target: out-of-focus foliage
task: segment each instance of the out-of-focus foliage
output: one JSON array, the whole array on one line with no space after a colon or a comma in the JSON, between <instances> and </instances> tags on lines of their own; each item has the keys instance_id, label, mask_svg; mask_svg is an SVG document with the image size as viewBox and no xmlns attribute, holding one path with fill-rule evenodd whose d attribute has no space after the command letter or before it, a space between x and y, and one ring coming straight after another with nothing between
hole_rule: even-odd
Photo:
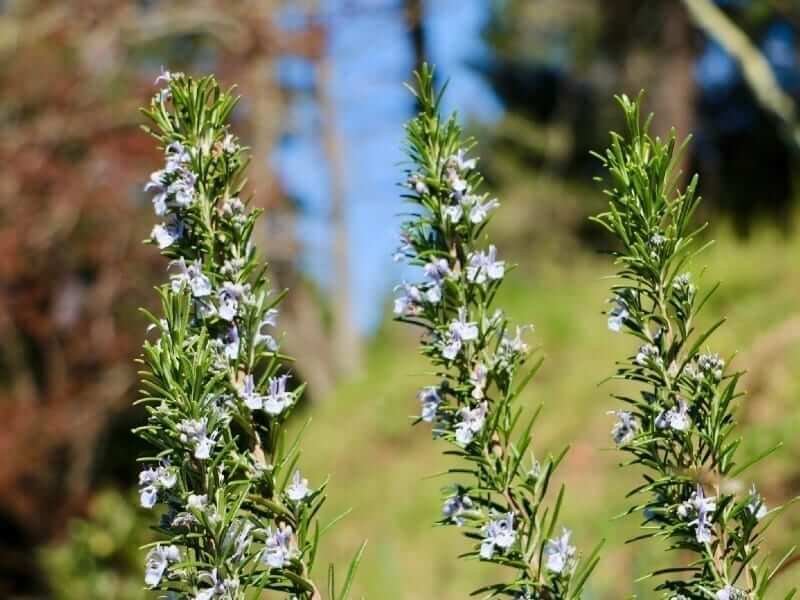
<instances>
[{"instance_id":1,"label":"out-of-focus foliage","mask_svg":"<svg viewBox=\"0 0 800 600\"><path fill-rule=\"evenodd\" d=\"M90 599L139 600L148 597L141 580L141 554L138 547L152 539L147 526L149 515L133 507L135 500L132 494L124 495L113 489L107 489L97 494L90 502L87 517L83 519L71 519L67 527L65 542L50 544L41 550L41 559L54 600L83 600Z\"/></svg>"},{"instance_id":2,"label":"out-of-focus foliage","mask_svg":"<svg viewBox=\"0 0 800 600\"><path fill-rule=\"evenodd\" d=\"M222 0L182 1L175 2L15 0L0 3L0 84L5 92L0 99L0 309L0 417L5 425L0 433L0 522L7 532L0 544L4 577L0 582L0 596L41 587L35 564L16 551L58 535L71 516L82 513L97 481L133 477L128 455L134 443L126 430L140 415L128 411L135 371L132 361L146 326L135 307L152 305L150 287L164 275L156 253L140 244L149 232L149 202L142 193L143 174L152 170L159 159L140 128L139 106L145 99L162 62L176 68L213 67L227 81L237 81L250 100L237 115L257 156L266 157L279 133L282 95L271 72L271 62L280 52L318 58L325 38L315 25L283 33L271 21L281 1L246 0L233 5ZM270 250L282 286L293 285L303 319L288 308L284 325L289 330L302 321L304 342L320 351L309 353L309 361L325 350L314 322L316 304L304 295L296 275L296 246L288 236L272 236ZM268 168L262 162L249 185L260 189L259 204L271 206L273 218L290 223L285 199ZM324 366L313 370L318 382L326 382Z\"/></svg>"},{"instance_id":3,"label":"out-of-focus foliage","mask_svg":"<svg viewBox=\"0 0 800 600\"><path fill-rule=\"evenodd\" d=\"M481 67L509 110L490 135L495 141L498 185L514 185L523 179L533 184L540 174L582 179L597 171L587 152L602 145L606 132L619 124L606 99L620 90L634 95L644 88L656 113L655 132L663 136L674 126L680 135L695 134L695 141L681 166L685 172L699 170L706 183L705 194L714 206L734 216L740 232L746 233L758 218L766 216L787 228L795 190L795 143L785 135L786 127L759 100L736 58L693 19L682 1L656 0L650 2L587 0L535 1L511 0L497 4L485 35L495 52ZM717 4L760 51L788 97L800 100L800 60L798 56L800 8L788 2L718 0Z\"/></svg>"}]
</instances>

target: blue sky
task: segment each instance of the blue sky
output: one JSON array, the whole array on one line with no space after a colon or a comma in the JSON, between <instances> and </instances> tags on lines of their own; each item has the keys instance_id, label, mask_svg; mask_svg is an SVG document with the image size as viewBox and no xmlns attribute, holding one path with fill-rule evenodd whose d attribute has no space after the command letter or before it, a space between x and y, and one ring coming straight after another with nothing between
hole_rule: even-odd
<instances>
[{"instance_id":1,"label":"blue sky","mask_svg":"<svg viewBox=\"0 0 800 600\"><path fill-rule=\"evenodd\" d=\"M346 0L329 0L325 5L329 25L333 93L346 166L347 222L351 248L350 266L356 322L365 333L381 320L391 288L403 277L402 268L391 261L391 253L397 245L398 213L404 210L397 185L402 172L402 125L410 116L414 104L402 83L409 79L413 60L404 23L394 1L361 0L356 8ZM301 95L288 112L287 135L272 158L287 191L302 202L305 209L299 225L299 235L304 244L303 268L324 287L331 286L330 239L327 224L329 209L327 166L319 139L319 114L312 100ZM445 110L457 107L462 118L489 121L497 118L502 110L489 86L465 64L467 60L485 53L479 33L488 15L483 0L438 0L426 16L429 52L442 79L450 78ZM302 87L310 71L301 61L289 59L280 66L282 80Z\"/></svg>"}]
</instances>

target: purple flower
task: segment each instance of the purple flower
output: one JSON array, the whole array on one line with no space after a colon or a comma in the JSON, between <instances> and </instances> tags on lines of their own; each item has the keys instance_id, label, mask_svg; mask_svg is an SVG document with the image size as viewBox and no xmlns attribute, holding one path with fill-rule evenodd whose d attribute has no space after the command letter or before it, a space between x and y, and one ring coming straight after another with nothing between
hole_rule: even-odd
<instances>
[{"instance_id":1,"label":"purple flower","mask_svg":"<svg viewBox=\"0 0 800 600\"><path fill-rule=\"evenodd\" d=\"M670 409L659 414L655 421L656 427L663 429L670 428L677 431L684 432L688 430L691 426L692 422L688 412L688 406L684 399L679 399L677 406Z\"/></svg>"},{"instance_id":2,"label":"purple flower","mask_svg":"<svg viewBox=\"0 0 800 600\"><path fill-rule=\"evenodd\" d=\"M705 496L704 491L701 485L697 484L696 491L693 492L689 499L678 506L677 513L681 518L696 517L688 523L695 526L695 534L696 538L699 543L709 543L713 538L713 534L711 528L713 515L716 510L716 501L715 497L709 497Z\"/></svg>"},{"instance_id":3,"label":"purple flower","mask_svg":"<svg viewBox=\"0 0 800 600\"><path fill-rule=\"evenodd\" d=\"M492 199L485 202L479 198L474 201L469 213L469 220L474 224L479 224L483 222L491 211L499 207L500 205L499 201L495 199Z\"/></svg>"},{"instance_id":4,"label":"purple flower","mask_svg":"<svg viewBox=\"0 0 800 600\"><path fill-rule=\"evenodd\" d=\"M232 321L237 315L239 304L246 292L246 287L240 284L236 284L231 282L225 282L222 289L218 294L218 300L219 304L218 313L221 318L228 321Z\"/></svg>"},{"instance_id":5,"label":"purple flower","mask_svg":"<svg viewBox=\"0 0 800 600\"><path fill-rule=\"evenodd\" d=\"M629 412L625 411L612 411L608 414L614 414L618 419L611 431L612 438L617 445L624 445L630 442L635 436L639 429L639 423L637 418Z\"/></svg>"},{"instance_id":6,"label":"purple flower","mask_svg":"<svg viewBox=\"0 0 800 600\"><path fill-rule=\"evenodd\" d=\"M411 316L420 313L421 304L423 300L422 293L418 287L405 283L401 286L404 290L403 294L394 300L394 314L401 316Z\"/></svg>"},{"instance_id":7,"label":"purple flower","mask_svg":"<svg viewBox=\"0 0 800 600\"><path fill-rule=\"evenodd\" d=\"M174 292L178 292L182 288L184 284L188 284L194 297L199 298L210 295L212 291L211 283L208 277L203 273L201 264L198 260L189 265L186 264L185 259L182 257L170 262L168 268L177 267L178 269L177 273L170 274L171 285Z\"/></svg>"},{"instance_id":8,"label":"purple flower","mask_svg":"<svg viewBox=\"0 0 800 600\"><path fill-rule=\"evenodd\" d=\"M139 483L140 503L143 508L150 509L157 503L160 490L173 488L177 482L177 470L173 467L166 465L162 465L155 468L148 468L140 472L139 477Z\"/></svg>"}]
</instances>

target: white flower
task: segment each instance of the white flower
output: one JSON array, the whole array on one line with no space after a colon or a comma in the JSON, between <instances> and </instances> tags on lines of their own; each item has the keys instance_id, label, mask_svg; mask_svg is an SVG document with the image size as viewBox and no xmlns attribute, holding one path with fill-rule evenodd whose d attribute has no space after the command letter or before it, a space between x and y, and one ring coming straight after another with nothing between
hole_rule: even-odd
<instances>
[{"instance_id":1,"label":"white flower","mask_svg":"<svg viewBox=\"0 0 800 600\"><path fill-rule=\"evenodd\" d=\"M429 192L429 189L427 185L424 180L424 176L420 173L411 173L408 178L407 183L410 188L415 190L417 194L421 195Z\"/></svg>"},{"instance_id":2,"label":"white flower","mask_svg":"<svg viewBox=\"0 0 800 600\"><path fill-rule=\"evenodd\" d=\"M208 499L207 495L189 494L186 504L187 508L197 510L205 510L207 505Z\"/></svg>"},{"instance_id":3,"label":"white flower","mask_svg":"<svg viewBox=\"0 0 800 600\"><path fill-rule=\"evenodd\" d=\"M155 588L161 581L169 565L180 560L180 554L178 549L175 545L164 546L158 545L151 549L147 556L145 567L145 582L148 587Z\"/></svg>"},{"instance_id":4,"label":"white flower","mask_svg":"<svg viewBox=\"0 0 800 600\"><path fill-rule=\"evenodd\" d=\"M461 408L458 413L461 419L455 426L455 434L456 442L464 448L474 439L475 434L481 431L484 425L488 407L487 402L482 402L480 405L472 409L465 407Z\"/></svg>"},{"instance_id":5,"label":"white flower","mask_svg":"<svg viewBox=\"0 0 800 600\"><path fill-rule=\"evenodd\" d=\"M726 586L718 591L715 596L716 600L747 600L747 594L741 590L730 585L726 585Z\"/></svg>"},{"instance_id":6,"label":"white flower","mask_svg":"<svg viewBox=\"0 0 800 600\"><path fill-rule=\"evenodd\" d=\"M455 359L462 347L464 342L476 340L479 334L477 323L468 321L468 316L466 308L461 307L458 312L458 318L450 323L447 334L442 343L442 353L443 357L449 360Z\"/></svg>"},{"instance_id":7,"label":"white flower","mask_svg":"<svg viewBox=\"0 0 800 600\"><path fill-rule=\"evenodd\" d=\"M436 388L434 387L425 387L418 394L418 398L422 405L421 415L421 419L426 422L433 422L437 414L438 408L441 403L441 398Z\"/></svg>"},{"instance_id":8,"label":"white flower","mask_svg":"<svg viewBox=\"0 0 800 600\"><path fill-rule=\"evenodd\" d=\"M295 553L293 545L293 531L290 525L283 524L273 533L272 528L267 528L267 537L261 559L263 563L272 568L281 568L289 564L289 561L294 557Z\"/></svg>"},{"instance_id":9,"label":"white flower","mask_svg":"<svg viewBox=\"0 0 800 600\"><path fill-rule=\"evenodd\" d=\"M245 286L231 282L225 282L218 294L218 300L219 304L218 313L221 318L228 321L232 321L237 315L239 304L247 290Z\"/></svg>"},{"instance_id":10,"label":"white flower","mask_svg":"<svg viewBox=\"0 0 800 600\"><path fill-rule=\"evenodd\" d=\"M502 279L504 275L504 261L497 261L496 258L497 251L495 245L489 245L488 253L480 252L474 252L469 255L468 259L469 263L466 270L467 278L470 282L481 284L485 283L487 279L494 280Z\"/></svg>"},{"instance_id":11,"label":"white flower","mask_svg":"<svg viewBox=\"0 0 800 600\"><path fill-rule=\"evenodd\" d=\"M308 485L308 480L302 477L299 470L295 470L291 482L286 489L286 493L288 498L293 501L298 502L304 499L310 492Z\"/></svg>"},{"instance_id":12,"label":"white flower","mask_svg":"<svg viewBox=\"0 0 800 600\"><path fill-rule=\"evenodd\" d=\"M611 432L612 438L617 445L623 445L629 443L635 436L639 428L639 423L637 418L629 412L625 411L612 411L607 414L612 414L616 416L618 420L613 427Z\"/></svg>"},{"instance_id":13,"label":"white flower","mask_svg":"<svg viewBox=\"0 0 800 600\"><path fill-rule=\"evenodd\" d=\"M725 364L724 360L717 354L701 354L696 358L697 368L696 378L701 381L705 376L715 381L719 381L723 378Z\"/></svg>"},{"instance_id":14,"label":"white flower","mask_svg":"<svg viewBox=\"0 0 800 600\"><path fill-rule=\"evenodd\" d=\"M548 540L544 547L545 563L547 569L555 573L562 573L570 571L574 565L574 558L576 551L575 547L570 544L571 531L562 527L562 535L555 539Z\"/></svg>"},{"instance_id":15,"label":"white flower","mask_svg":"<svg viewBox=\"0 0 800 600\"><path fill-rule=\"evenodd\" d=\"M266 412L272 415L279 415L286 408L291 405L293 398L292 392L286 390L286 385L289 375L284 375L270 378L268 392L264 399L263 408Z\"/></svg>"},{"instance_id":16,"label":"white flower","mask_svg":"<svg viewBox=\"0 0 800 600\"><path fill-rule=\"evenodd\" d=\"M480 557L487 560L492 558L496 548L507 549L513 544L516 539L516 533L514 529L514 514L510 512L503 517L499 519L491 521L483 528L484 539L481 544L480 549Z\"/></svg>"},{"instance_id":17,"label":"white flower","mask_svg":"<svg viewBox=\"0 0 800 600\"><path fill-rule=\"evenodd\" d=\"M450 156L447 161L448 167L456 169L460 171L473 170L476 168L477 160L476 158L466 159L466 153L463 149L459 149L455 154Z\"/></svg>"},{"instance_id":18,"label":"white flower","mask_svg":"<svg viewBox=\"0 0 800 600\"><path fill-rule=\"evenodd\" d=\"M203 273L201 264L198 260L188 266L183 257L178 259L170 262L168 268L177 267L178 271L170 275L172 290L177 293L182 288L184 284L188 284L194 297L198 298L210 295L212 291L212 287L209 278Z\"/></svg>"},{"instance_id":19,"label":"white flower","mask_svg":"<svg viewBox=\"0 0 800 600\"><path fill-rule=\"evenodd\" d=\"M453 205L448 205L444 210L444 214L447 219L452 223L458 223L461 219L463 215L463 209L462 204L458 203Z\"/></svg>"}]
</instances>

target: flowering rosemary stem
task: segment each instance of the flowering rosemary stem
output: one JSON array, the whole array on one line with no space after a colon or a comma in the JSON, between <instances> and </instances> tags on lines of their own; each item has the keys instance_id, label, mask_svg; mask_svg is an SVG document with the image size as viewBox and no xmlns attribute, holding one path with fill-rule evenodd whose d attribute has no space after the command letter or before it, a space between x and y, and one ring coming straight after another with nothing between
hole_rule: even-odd
<instances>
[{"instance_id":1,"label":"flowering rosemary stem","mask_svg":"<svg viewBox=\"0 0 800 600\"><path fill-rule=\"evenodd\" d=\"M640 102L618 97L627 122L628 138L612 134L610 149L600 158L609 174L609 210L593 218L618 239L620 249L612 253L619 267L617 284L612 287L613 306L608 313L608 328L615 332L624 331L639 340L638 350L619 364L615 377L635 384L639 394L614 396L629 407L615 412L617 420L611 433L616 443L644 472L644 483L632 492L645 495L647 499L629 512L643 511L645 537L665 537L670 548L692 556L677 566L651 574L665 577L657 588L672 600L710 598L730 600L763 599L778 568L771 570L756 559L766 525L763 519L770 512L753 485L745 494L737 494L738 477L757 460L738 465L735 455L742 439L735 437L734 403L742 394L736 389L741 373L729 372L721 356L702 350L722 320L703 330L696 324L698 315L716 288L702 296L686 271L687 264L703 247L697 248L696 240L703 227L693 228L692 217L699 201L696 176L683 191L675 189L676 142L674 132L666 142L650 136L640 117Z\"/></svg>"},{"instance_id":2,"label":"flowering rosemary stem","mask_svg":"<svg viewBox=\"0 0 800 600\"><path fill-rule=\"evenodd\" d=\"M197 80L183 74L165 72L156 81L166 83L144 111L156 126L152 133L164 150L166 167L153 173L145 189L154 192L153 206L164 222L153 227L152 240L169 260L170 281L159 287L163 316L149 315L155 341L145 341L142 359L142 400L150 417L137 433L153 447L153 455L140 459L144 466L139 478L141 503L145 508L165 507L158 530L162 540L150 547L146 563L145 584L165 598L241 600L261 590L275 590L297 599L314 600L323 598L311 575L321 532L316 516L325 499L325 485L312 489L296 468L299 457L299 439L287 443L284 424L305 386L292 387L284 365L288 361L273 334L282 295L273 293L251 240L259 212L239 198L248 155L226 123L237 99L208 76ZM346 598L360 551L340 593L330 579L329 598Z\"/></svg>"},{"instance_id":3,"label":"flowering rosemary stem","mask_svg":"<svg viewBox=\"0 0 800 600\"><path fill-rule=\"evenodd\" d=\"M420 113L407 124L407 151L414 168L408 172L406 199L414 206L411 217L403 226L403 245L396 256L424 269L425 282L399 286L403 294L394 302L397 320L422 327L426 334L421 349L435 367L439 383L419 391L423 411L418 421L432 422L434 435L452 445L448 453L462 460L449 471L458 481L447 490L441 523L462 527L475 546L465 555L508 567L516 574L510 581L487 586L478 591L520 599L553 599L578 598L597 561L597 550L587 559L579 562L567 529L555 534L563 493L563 486L552 509L543 506L553 472L564 453L539 465L529 448L535 416L523 425L516 400L537 369L541 361L522 374L530 350L522 338L526 327L516 327L513 333L501 310L493 310L493 301L507 269L503 260L499 260L494 244L483 250L488 215L500 204L478 192L482 179L476 168L477 159L466 157L474 142L462 140L462 132L455 118L441 119L437 110L442 96L433 89L432 72L426 65L416 76Z\"/></svg>"}]
</instances>

